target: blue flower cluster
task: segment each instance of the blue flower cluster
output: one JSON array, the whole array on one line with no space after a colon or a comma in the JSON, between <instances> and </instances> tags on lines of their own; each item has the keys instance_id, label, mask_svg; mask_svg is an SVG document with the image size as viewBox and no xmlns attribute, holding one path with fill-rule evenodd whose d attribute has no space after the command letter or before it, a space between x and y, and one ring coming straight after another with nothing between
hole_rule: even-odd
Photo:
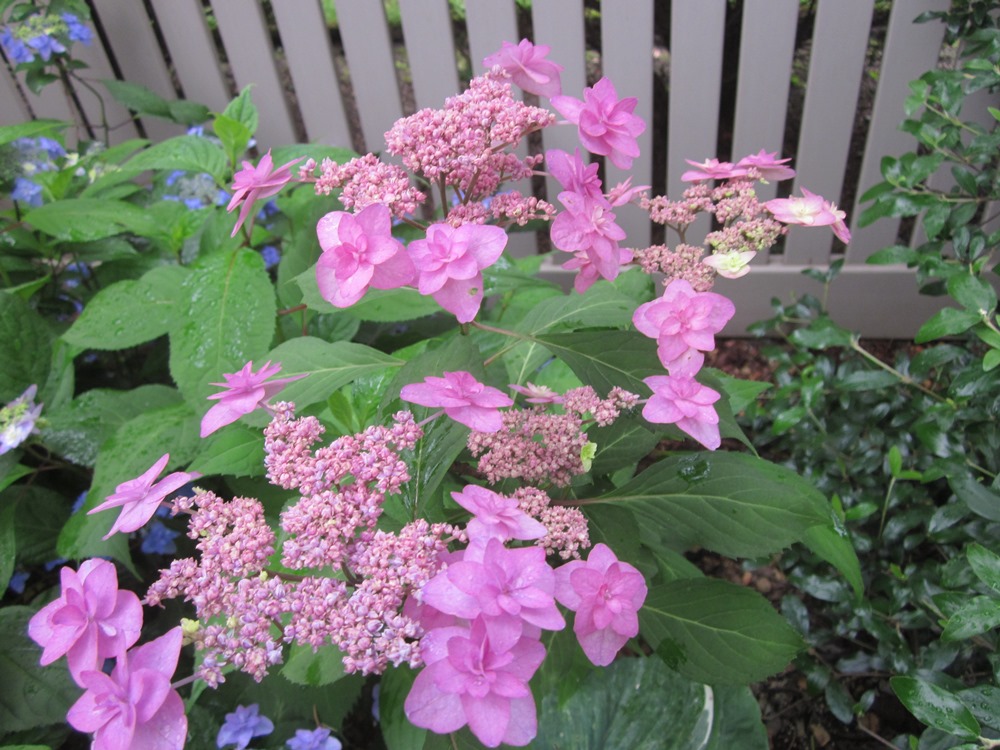
<instances>
[{"instance_id":1,"label":"blue flower cluster","mask_svg":"<svg viewBox=\"0 0 1000 750\"><path fill-rule=\"evenodd\" d=\"M31 178L38 173L59 170L60 166L55 160L66 157L66 151L58 141L44 137L22 138L13 142L12 146L16 150L21 174L15 178L11 198L31 206L40 206L43 201L43 186Z\"/></svg>"},{"instance_id":2,"label":"blue flower cluster","mask_svg":"<svg viewBox=\"0 0 1000 750\"><path fill-rule=\"evenodd\" d=\"M73 13L63 13L59 15L35 14L16 26L4 26L0 33L0 44L9 60L15 64L33 63L36 56L48 63L54 55L66 53L69 45L77 41L90 45L94 33Z\"/></svg>"}]
</instances>

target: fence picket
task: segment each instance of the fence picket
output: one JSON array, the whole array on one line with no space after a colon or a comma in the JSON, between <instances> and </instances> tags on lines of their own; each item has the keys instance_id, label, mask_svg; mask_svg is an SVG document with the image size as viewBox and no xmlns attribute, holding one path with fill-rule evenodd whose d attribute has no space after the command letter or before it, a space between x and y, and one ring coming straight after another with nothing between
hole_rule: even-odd
<instances>
[{"instance_id":1,"label":"fence picket","mask_svg":"<svg viewBox=\"0 0 1000 750\"><path fill-rule=\"evenodd\" d=\"M404 36L417 109L440 107L445 99L460 92L456 61L456 53L451 24L450 7L447 0L399 0L399 4Z\"/></svg>"},{"instance_id":2,"label":"fence picket","mask_svg":"<svg viewBox=\"0 0 1000 750\"><path fill-rule=\"evenodd\" d=\"M794 194L801 194L802 187L837 202L842 192L856 106L845 106L845 102L856 102L864 67L874 0L858 0L846 5L839 0L820 0L815 23L795 168ZM784 262L789 264L816 265L828 262L832 241L831 233L810 231L805 228L793 228L785 241Z\"/></svg>"},{"instance_id":3,"label":"fence picket","mask_svg":"<svg viewBox=\"0 0 1000 750\"><path fill-rule=\"evenodd\" d=\"M336 75L327 27L319 4L313 0L309 2L273 2L272 7L284 44L284 49L293 81L308 140L350 148L351 136Z\"/></svg>"},{"instance_id":4,"label":"fence picket","mask_svg":"<svg viewBox=\"0 0 1000 750\"><path fill-rule=\"evenodd\" d=\"M0 125L14 125L31 119L31 113L21 96L20 90L16 82L10 73L6 65L0 62L0 101L4 102L0 110Z\"/></svg>"}]
</instances>

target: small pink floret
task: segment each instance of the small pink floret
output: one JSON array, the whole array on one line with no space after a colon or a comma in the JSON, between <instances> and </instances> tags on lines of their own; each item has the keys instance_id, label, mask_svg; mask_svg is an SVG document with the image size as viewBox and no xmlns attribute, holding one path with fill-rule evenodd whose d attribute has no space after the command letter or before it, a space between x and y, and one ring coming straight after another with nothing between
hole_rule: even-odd
<instances>
[{"instance_id":1,"label":"small pink floret","mask_svg":"<svg viewBox=\"0 0 1000 750\"><path fill-rule=\"evenodd\" d=\"M802 197L796 196L784 199L774 199L762 204L780 223L809 226L830 226L837 238L846 243L850 241L850 233L845 223L846 214L834 204L802 187Z\"/></svg>"},{"instance_id":2,"label":"small pink floret","mask_svg":"<svg viewBox=\"0 0 1000 750\"><path fill-rule=\"evenodd\" d=\"M499 431L502 426L502 417L499 408L513 406L513 400L498 389L482 384L466 371L444 372L442 377L428 376L423 383L408 384L401 389L400 396L403 400L423 406L443 408L446 415L476 431L490 433Z\"/></svg>"},{"instance_id":3,"label":"small pink floret","mask_svg":"<svg viewBox=\"0 0 1000 750\"><path fill-rule=\"evenodd\" d=\"M607 156L614 165L622 169L630 169L634 158L639 157L638 137L647 129L644 121L633 113L637 103L636 97L618 98L614 85L607 77L600 79L594 86L584 89L584 100L562 95L551 98L552 106L570 122L577 125L581 143L591 153Z\"/></svg>"},{"instance_id":4,"label":"small pink floret","mask_svg":"<svg viewBox=\"0 0 1000 750\"><path fill-rule=\"evenodd\" d=\"M646 377L643 382L654 392L643 408L642 415L650 423L673 424L710 450L716 450L721 444L718 415L713 404L721 398L721 394L697 382L691 374L684 372L663 376Z\"/></svg>"},{"instance_id":5,"label":"small pink floret","mask_svg":"<svg viewBox=\"0 0 1000 750\"><path fill-rule=\"evenodd\" d=\"M769 153L762 149L756 154L748 155L735 164L737 168L747 168L752 167L756 169L761 179L779 181L792 178L796 175L795 170L785 165L792 160L790 158L778 159L777 152Z\"/></svg>"},{"instance_id":6,"label":"small pink floret","mask_svg":"<svg viewBox=\"0 0 1000 750\"><path fill-rule=\"evenodd\" d=\"M544 97L553 97L561 92L560 77L562 66L546 58L551 48L545 45L535 45L523 38L517 45L506 41L502 42L501 50L484 58L483 64L487 69L498 65L511 76L511 80L524 91Z\"/></svg>"},{"instance_id":7,"label":"small pink floret","mask_svg":"<svg viewBox=\"0 0 1000 750\"><path fill-rule=\"evenodd\" d=\"M516 498L501 495L486 488L475 485L468 485L460 492L451 492L452 498L474 516L466 526L471 540L479 540L484 543L490 539L505 541L512 539L531 540L543 538L547 533L546 527L522 511Z\"/></svg>"},{"instance_id":8,"label":"small pink floret","mask_svg":"<svg viewBox=\"0 0 1000 750\"><path fill-rule=\"evenodd\" d=\"M165 498L185 485L201 476L198 472L175 472L168 475L158 482L154 481L166 467L169 460L169 454L165 454L140 476L118 485L114 493L108 496L103 503L88 511L88 515L112 508L121 507L121 512L110 530L102 539L107 539L117 532L130 533L142 527L150 520Z\"/></svg>"},{"instance_id":9,"label":"small pink floret","mask_svg":"<svg viewBox=\"0 0 1000 750\"><path fill-rule=\"evenodd\" d=\"M697 168L696 170L688 170L681 175L681 180L687 182L697 182L709 180L721 180L744 176L749 172L746 168L727 162L721 162L716 158L712 158L700 163L689 160L684 160L689 164Z\"/></svg>"},{"instance_id":10,"label":"small pink floret","mask_svg":"<svg viewBox=\"0 0 1000 750\"><path fill-rule=\"evenodd\" d=\"M246 363L242 369L235 373L223 373L224 382L210 384L226 389L207 398L220 401L211 407L202 419L200 435L203 439L222 427L234 422L265 404L281 390L285 384L306 377L304 374L269 380L281 371L280 365L272 365L269 360L255 374L252 361Z\"/></svg>"}]
</instances>

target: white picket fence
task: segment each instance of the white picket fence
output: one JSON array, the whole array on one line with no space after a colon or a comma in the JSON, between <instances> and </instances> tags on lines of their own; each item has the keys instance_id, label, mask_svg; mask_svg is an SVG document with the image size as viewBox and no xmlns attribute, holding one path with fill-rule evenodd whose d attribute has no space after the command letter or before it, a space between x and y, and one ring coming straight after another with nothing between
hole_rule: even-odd
<instances>
[{"instance_id":1,"label":"white picket fence","mask_svg":"<svg viewBox=\"0 0 1000 750\"><path fill-rule=\"evenodd\" d=\"M89 66L90 78L114 78L112 59L123 78L171 98L179 93L220 112L233 93L249 83L262 116L257 142L262 149L299 140L352 146L349 112L357 112L353 144L380 150L384 132L405 112L392 31L380 0L335 0L342 50L332 43L319 0L271 0L269 7L252 0L90 0L107 42L73 49ZM863 153L849 153L870 36L874 0L819 0L811 37L804 102L797 138L795 193L802 186L836 200L843 192L848 161L861 159L856 196L879 180L879 159L912 149L913 139L898 131L909 81L936 65L944 31L939 23L911 23L923 11L945 9L949 0L894 0L877 70L877 86ZM599 71L612 79L620 95L639 97L638 113L651 124L639 141L643 154L653 153L654 123L665 119L667 194L680 195L685 158L700 160L716 155L724 74L723 55L727 0L638 0L604 0L600 5ZM780 151L784 139L800 0L742 0L739 58L736 64L735 116L731 159L759 150ZM864 229L853 224L861 210L847 205L854 239L845 252L845 266L828 299L836 319L871 336L906 337L935 309L934 300L919 296L911 273L902 268L865 266L867 256L896 242L900 222L886 219ZM720 281L719 290L735 299L739 313L726 332L738 336L747 324L769 316L771 297L786 299L820 287L801 275L801 269L829 264L834 247L830 231L793 228L781 253L757 259L752 274L737 281ZM461 89L449 0L399 0L406 63L416 107L433 107ZM563 91L578 96L587 83L584 0L533 0L530 12L534 41L552 46L551 58L564 65ZM87 90L76 89L76 104L54 85L34 97L5 65L0 65L0 125L40 116L99 122L98 102ZM474 73L482 72L482 57L519 38L515 0L465 0L468 55ZM669 13L669 88L666 108L653 112L654 13ZM639 210L619 216L635 247L649 242L650 225ZM112 103L107 113L117 141L139 134L127 111ZM155 141L181 131L167 122L146 117L141 123L147 136ZM544 134L545 147L575 147L573 128L554 128ZM354 105L345 107L334 61L343 54ZM652 158L635 161L634 182L649 185L653 172ZM625 175L609 164L607 181L612 185ZM976 103L986 118L986 98Z\"/></svg>"}]
</instances>

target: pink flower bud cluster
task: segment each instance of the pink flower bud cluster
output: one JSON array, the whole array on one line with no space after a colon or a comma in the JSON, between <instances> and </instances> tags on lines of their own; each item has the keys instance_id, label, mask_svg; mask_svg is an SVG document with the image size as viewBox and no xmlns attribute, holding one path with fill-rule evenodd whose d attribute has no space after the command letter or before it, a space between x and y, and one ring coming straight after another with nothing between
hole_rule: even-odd
<instances>
[{"instance_id":1,"label":"pink flower bud cluster","mask_svg":"<svg viewBox=\"0 0 1000 750\"><path fill-rule=\"evenodd\" d=\"M546 529L545 536L536 540L535 544L545 549L547 554L557 554L564 560L580 558L579 550L589 548L591 544L586 516L577 508L570 506L553 506L549 497L544 491L533 487L521 487L515 491L513 495L522 511L540 522Z\"/></svg>"},{"instance_id":2,"label":"pink flower bud cluster","mask_svg":"<svg viewBox=\"0 0 1000 750\"><path fill-rule=\"evenodd\" d=\"M335 189L341 189L340 201L346 208L358 211L372 204L383 204L389 207L394 216L401 217L415 213L418 206L426 200L426 195L411 185L407 173L397 166L383 163L374 154L370 153L341 164L325 158L320 167L321 171L314 188L317 195L328 195Z\"/></svg>"},{"instance_id":3,"label":"pink flower bud cluster","mask_svg":"<svg viewBox=\"0 0 1000 750\"><path fill-rule=\"evenodd\" d=\"M492 485L503 479L515 478L534 485L550 483L556 486L566 486L575 476L586 472L581 453L588 440L584 427L584 415L590 413L597 424L604 426L613 423L622 411L637 404L640 397L618 388L613 389L606 399L601 399L591 387L585 386L567 392L561 399L563 413L552 413L539 406L528 409L512 409L502 413L503 426L496 432L474 431L469 437L468 446L473 456L480 458L477 469Z\"/></svg>"},{"instance_id":4,"label":"pink flower bud cluster","mask_svg":"<svg viewBox=\"0 0 1000 750\"><path fill-rule=\"evenodd\" d=\"M699 213L710 211L712 207L711 192L710 186L704 183L697 183L685 189L682 200L678 201L671 200L666 196L658 196L651 198L643 198L640 202L640 207L650 212L651 221L680 230L694 221Z\"/></svg>"},{"instance_id":5,"label":"pink flower bud cluster","mask_svg":"<svg viewBox=\"0 0 1000 750\"><path fill-rule=\"evenodd\" d=\"M488 73L473 79L464 93L447 99L443 109L424 109L397 121L385 135L388 152L399 156L410 171L420 175L433 185L441 183L456 188L461 196L473 200L490 195L505 181L522 179L530 175L536 160L525 161L504 149L516 147L526 134L550 125L556 117L547 110L526 105L513 98L507 76Z\"/></svg>"},{"instance_id":6,"label":"pink flower bud cluster","mask_svg":"<svg viewBox=\"0 0 1000 750\"><path fill-rule=\"evenodd\" d=\"M701 261L705 251L700 247L683 243L679 243L672 248L662 245L654 245L644 249L634 251L634 259L646 274L663 274L665 285L676 279L682 279L688 282L694 290L699 292L711 290L714 284L715 272Z\"/></svg>"}]
</instances>

